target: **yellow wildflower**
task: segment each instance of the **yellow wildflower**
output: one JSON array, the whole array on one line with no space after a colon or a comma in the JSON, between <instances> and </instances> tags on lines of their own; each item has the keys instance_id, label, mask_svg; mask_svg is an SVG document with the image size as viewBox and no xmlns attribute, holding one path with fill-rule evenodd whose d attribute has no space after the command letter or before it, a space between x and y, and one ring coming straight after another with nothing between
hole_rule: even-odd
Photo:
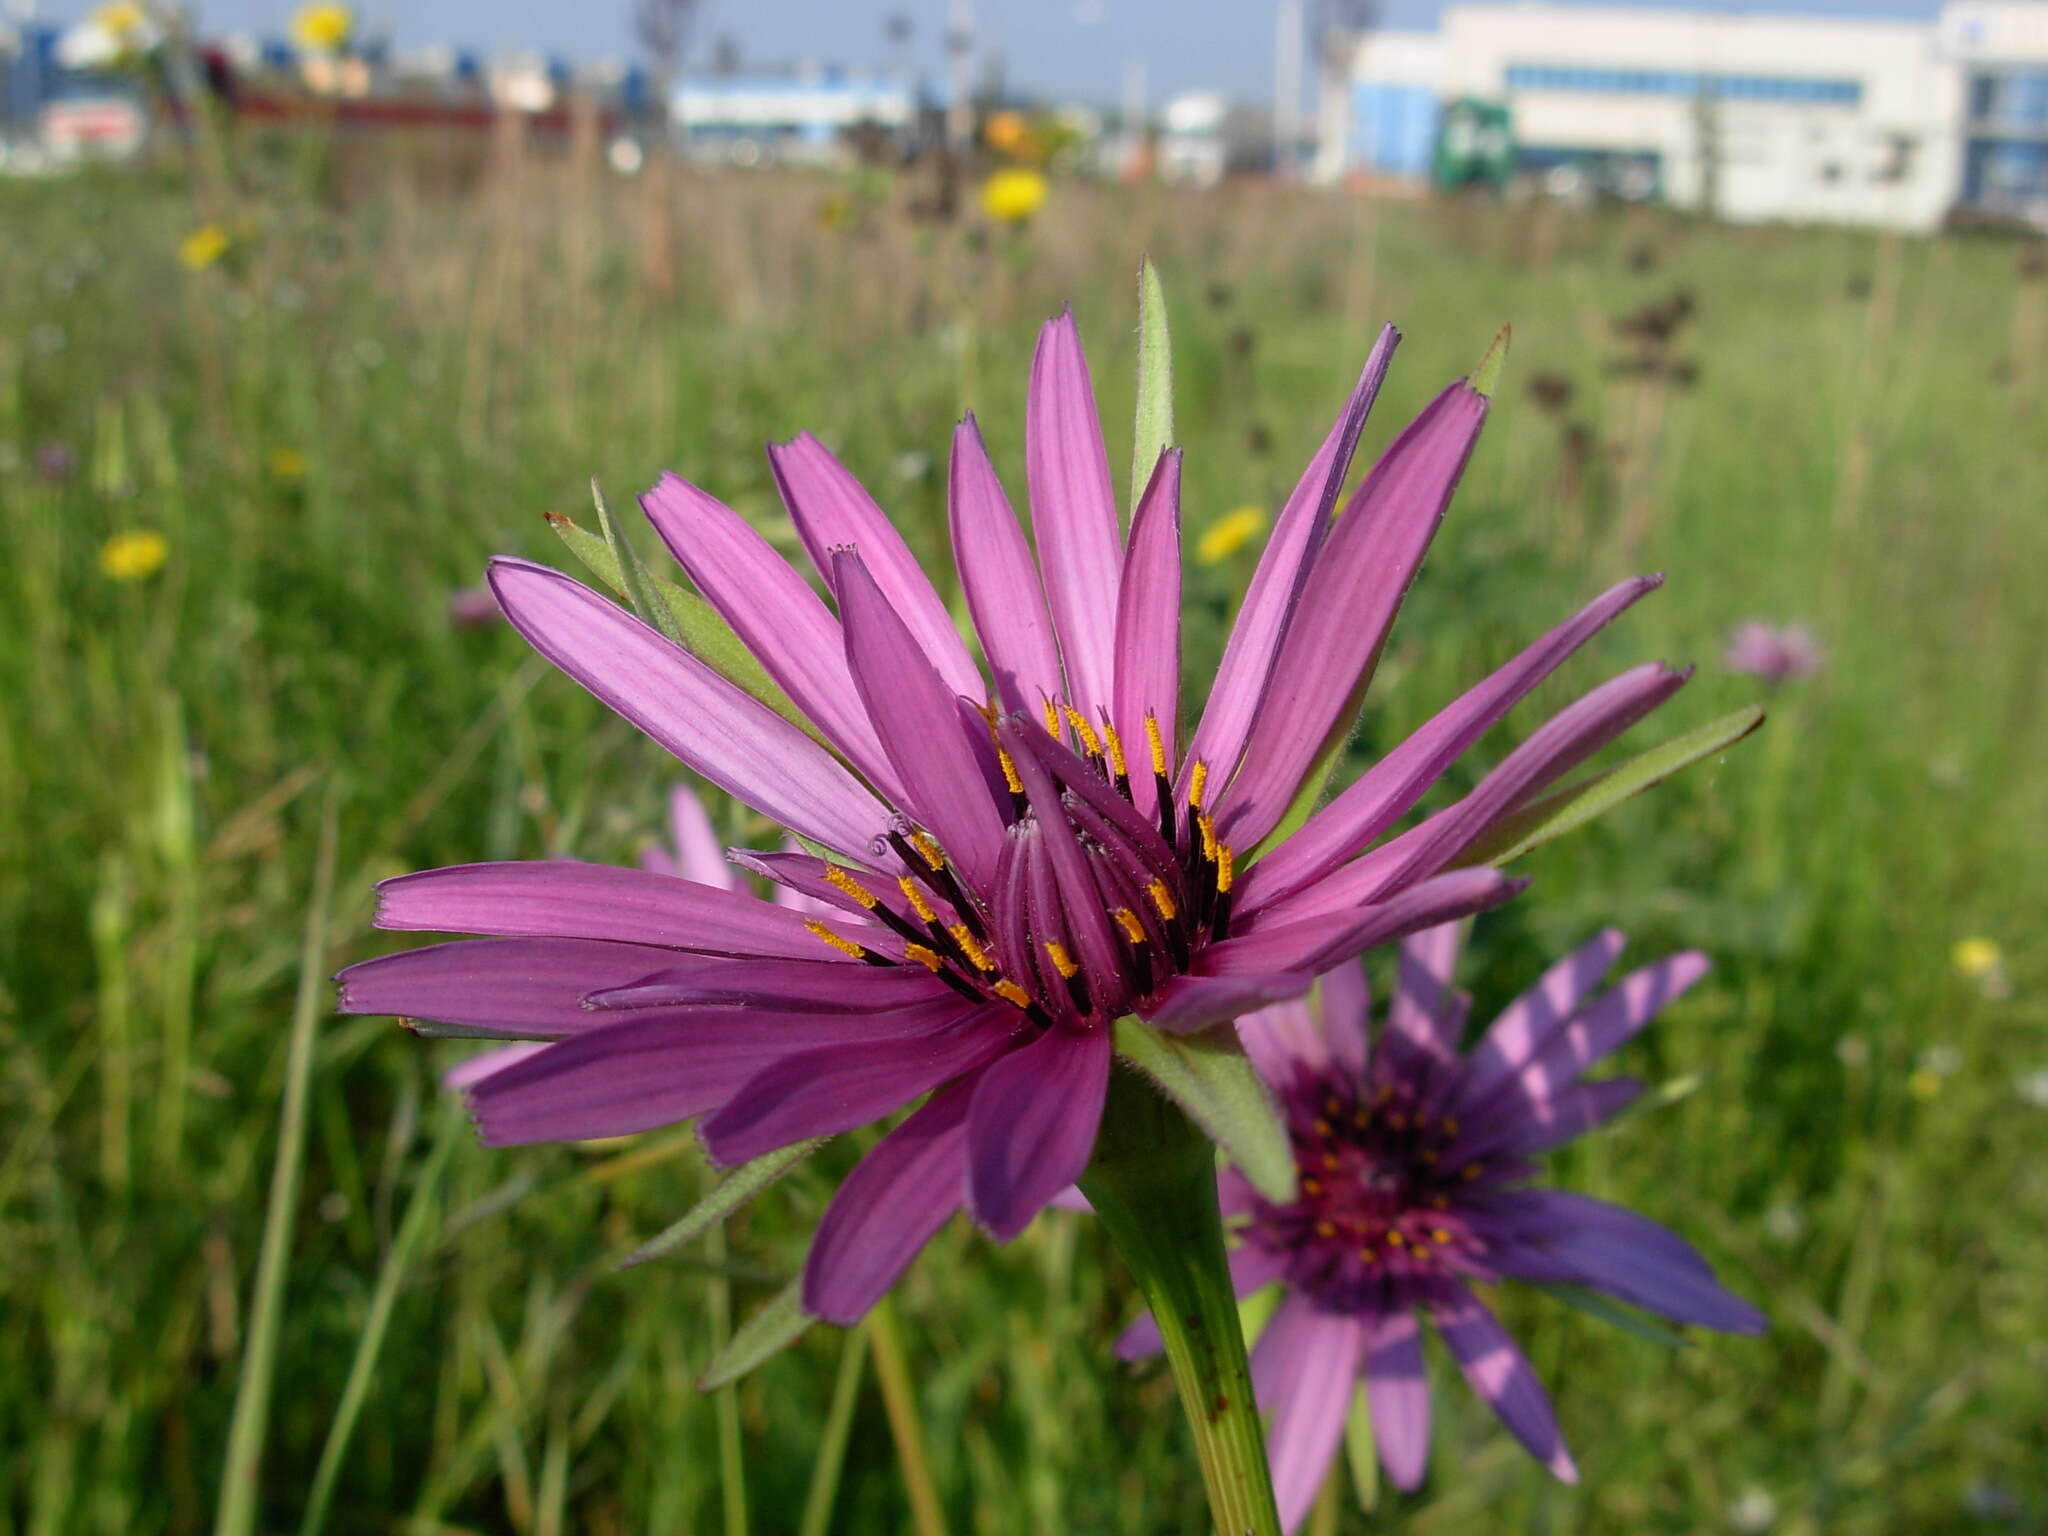
<instances>
[{"instance_id":1,"label":"yellow wildflower","mask_svg":"<svg viewBox=\"0 0 2048 1536\"><path fill-rule=\"evenodd\" d=\"M1998 971L2002 967L2003 958L1999 946L1990 937L1974 936L1959 940L1952 949L1952 961L1957 971L1967 978L1980 980Z\"/></svg>"},{"instance_id":2,"label":"yellow wildflower","mask_svg":"<svg viewBox=\"0 0 2048 1536\"><path fill-rule=\"evenodd\" d=\"M295 45L305 53L336 53L344 47L353 31L354 17L348 5L315 1L298 7L290 22L290 34Z\"/></svg>"},{"instance_id":3,"label":"yellow wildflower","mask_svg":"<svg viewBox=\"0 0 2048 1536\"><path fill-rule=\"evenodd\" d=\"M168 543L161 534L152 530L132 530L113 535L103 544L100 554L100 568L109 579L124 583L141 581L156 573L164 564L168 554Z\"/></svg>"},{"instance_id":4,"label":"yellow wildflower","mask_svg":"<svg viewBox=\"0 0 2048 1536\"><path fill-rule=\"evenodd\" d=\"M1941 1076L1933 1070L1923 1067L1913 1072L1908 1078L1907 1087L1911 1096L1923 1102L1930 1101L1940 1093L1942 1086Z\"/></svg>"},{"instance_id":5,"label":"yellow wildflower","mask_svg":"<svg viewBox=\"0 0 2048 1536\"><path fill-rule=\"evenodd\" d=\"M996 172L983 183L980 195L983 211L991 219L1001 223L1020 224L1036 215L1047 199L1049 188L1045 176L1036 170L1013 168Z\"/></svg>"},{"instance_id":6,"label":"yellow wildflower","mask_svg":"<svg viewBox=\"0 0 2048 1536\"><path fill-rule=\"evenodd\" d=\"M209 223L188 234L179 244L178 257L189 270L200 271L214 264L226 251L230 243L229 236L218 224Z\"/></svg>"},{"instance_id":7,"label":"yellow wildflower","mask_svg":"<svg viewBox=\"0 0 2048 1536\"><path fill-rule=\"evenodd\" d=\"M304 454L290 448L281 448L272 451L268 457L268 467L272 475L280 479L297 479L306 475L307 461Z\"/></svg>"},{"instance_id":8,"label":"yellow wildflower","mask_svg":"<svg viewBox=\"0 0 2048 1536\"><path fill-rule=\"evenodd\" d=\"M1228 513L1205 529L1198 539L1195 552L1197 562L1205 566L1218 564L1240 551L1267 528L1267 517L1262 508L1246 504Z\"/></svg>"},{"instance_id":9,"label":"yellow wildflower","mask_svg":"<svg viewBox=\"0 0 2048 1536\"><path fill-rule=\"evenodd\" d=\"M143 6L133 0L115 0L95 11L90 18L90 24L120 43L127 43L143 30L148 18Z\"/></svg>"}]
</instances>

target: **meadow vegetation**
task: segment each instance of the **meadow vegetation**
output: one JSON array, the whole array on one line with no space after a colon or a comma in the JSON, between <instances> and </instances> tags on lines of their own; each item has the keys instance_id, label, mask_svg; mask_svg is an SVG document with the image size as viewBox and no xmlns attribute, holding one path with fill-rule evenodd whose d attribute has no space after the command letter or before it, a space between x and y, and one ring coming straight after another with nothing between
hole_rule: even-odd
<instances>
[{"instance_id":1,"label":"meadow vegetation","mask_svg":"<svg viewBox=\"0 0 2048 1536\"><path fill-rule=\"evenodd\" d=\"M1183 1532L1202 1528L1203 1497L1164 1369L1111 1360L1133 1293L1090 1221L1056 1211L1001 1251L956 1222L858 1334L821 1329L728 1392L692 1390L718 1339L785 1278L854 1144L833 1146L713 1240L622 1275L613 1261L683 1211L713 1178L686 1129L600 1146L484 1152L436 1078L462 1052L330 1011L329 971L395 943L367 927L374 879L427 864L547 854L630 861L655 837L676 766L496 627L453 624L448 602L500 550L573 566L542 514L586 517L592 475L621 507L663 467L683 472L791 543L760 448L808 427L860 472L932 569L944 568L945 448L969 405L1021 506L1023 389L1036 324L1071 299L1091 349L1115 466L1128 464L1136 261L1160 263L1173 317L1189 540L1242 505L1274 507L1321 436L1383 319L1407 333L1365 441L1375 449L1511 320L1514 346L1487 434L1390 644L1352 750L1363 761L1620 574L1658 568L1671 580L1477 751L1458 788L1566 697L1638 658L1697 662L1700 674L1635 746L1766 693L1720 663L1737 621L1803 619L1826 653L1821 671L1777 688L1758 736L1530 859L1535 888L1474 935L1480 1019L1565 946L1615 922L1638 959L1699 945L1715 971L1627 1053L1660 1101L1562 1157L1556 1176L1676 1226L1773 1319L1769 1336L1663 1346L1528 1293L1500 1298L1556 1399L1585 1482L1552 1485L1462 1389L1441 1393L1432 1486L1365 1519L1341 1486L1315 1518L1319 1530L1868 1533L2039 1529L2048 1517L2048 963L2048 719L2045 715L2048 283L2005 242L1698 226L1653 212L1395 203L1247 184L1208 195L1060 184L1032 227L1007 233L912 218L916 188L772 174L678 177L657 239L642 187L515 155L468 179L404 155L355 154L308 189L297 161L250 162L226 204L159 170L0 188L0 1359L0 1533L200 1531L231 1491L255 1531ZM1255 546L1191 567L1187 674L1206 678ZM267 1214L295 1038L305 1041L304 1166ZM223 1472L237 1387L270 1371L260 1474ZM256 1260L279 1211L294 1217L266 1335ZM228 237L211 262L181 263L180 242L210 221Z\"/></svg>"}]
</instances>

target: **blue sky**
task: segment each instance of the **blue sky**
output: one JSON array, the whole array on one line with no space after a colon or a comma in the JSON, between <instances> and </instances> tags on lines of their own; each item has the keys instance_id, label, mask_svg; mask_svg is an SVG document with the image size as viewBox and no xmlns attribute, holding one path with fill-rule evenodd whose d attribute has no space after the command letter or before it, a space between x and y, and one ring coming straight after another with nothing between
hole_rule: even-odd
<instances>
[{"instance_id":1,"label":"blue sky","mask_svg":"<svg viewBox=\"0 0 2048 1536\"><path fill-rule=\"evenodd\" d=\"M1144 59L1153 100L1182 89L1220 88L1246 100L1270 100L1273 60L1273 0L979 0L976 7L984 38L1004 55L1012 83L1034 91L1114 103L1128 59ZM777 63L807 59L858 68L888 61L882 18L894 11L909 15L915 27L910 51L920 67L937 72L946 0L704 0L699 48L721 33L733 37L746 59ZM391 27L401 48L443 41L495 51L531 46L579 59L629 56L631 0L357 0L360 15ZM281 34L297 0L194 0L207 29ZM1802 0L1798 4L1730 5L1727 9L1788 9L1835 14L1930 15L1935 0ZM1381 0L1384 25L1429 26L1438 0ZM90 10L89 0L44 0L42 13L64 19Z\"/></svg>"}]
</instances>

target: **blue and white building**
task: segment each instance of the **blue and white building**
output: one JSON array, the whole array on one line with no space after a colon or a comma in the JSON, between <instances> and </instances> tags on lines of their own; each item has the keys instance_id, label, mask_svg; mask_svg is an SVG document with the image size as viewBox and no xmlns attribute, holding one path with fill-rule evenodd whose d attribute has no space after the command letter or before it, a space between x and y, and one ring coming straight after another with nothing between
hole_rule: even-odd
<instances>
[{"instance_id":1,"label":"blue and white building","mask_svg":"<svg viewBox=\"0 0 2048 1536\"><path fill-rule=\"evenodd\" d=\"M674 91L670 104L671 123L679 140L694 156L746 165L791 162L818 163L837 157L847 131L865 128L902 136L913 129L921 103L914 89L888 77L852 75L821 68L784 75L743 75L686 78Z\"/></svg>"},{"instance_id":2,"label":"blue and white building","mask_svg":"<svg viewBox=\"0 0 2048 1536\"><path fill-rule=\"evenodd\" d=\"M1961 195L1965 205L1991 213L2022 218L2048 229L2048 3L2013 0L1958 0L1945 8L1940 19L1941 46L1963 74L1964 134Z\"/></svg>"},{"instance_id":3,"label":"blue and white building","mask_svg":"<svg viewBox=\"0 0 2048 1536\"><path fill-rule=\"evenodd\" d=\"M1532 0L1452 0L1431 32L1374 31L1352 40L1323 82L1319 171L1330 180L1353 174L1412 180L1427 176L1441 104L1465 95L1508 104L1523 170L1555 187L1596 179L1737 221L1821 221L1921 230L1936 228L1958 205L2048 223L2048 0L1954 0L1930 21L1718 9L1655 8Z\"/></svg>"}]
</instances>

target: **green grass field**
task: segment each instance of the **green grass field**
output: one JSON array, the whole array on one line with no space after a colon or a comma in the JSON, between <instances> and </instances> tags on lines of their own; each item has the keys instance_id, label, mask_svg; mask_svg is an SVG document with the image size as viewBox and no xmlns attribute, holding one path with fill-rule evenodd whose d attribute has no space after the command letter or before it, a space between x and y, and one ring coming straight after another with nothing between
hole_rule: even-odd
<instances>
[{"instance_id":1,"label":"green grass field","mask_svg":"<svg viewBox=\"0 0 2048 1536\"><path fill-rule=\"evenodd\" d=\"M1735 621L1805 619L1828 653L1823 672L1778 691L1761 734L1528 861L1535 888L1475 933L1476 1018L1604 921L1629 929L1636 958L1697 944L1716 970L1630 1052L1624 1068L1692 1090L1561 1157L1556 1178L1676 1225L1773 1318L1769 1336L1665 1349L1531 1294L1501 1298L1555 1396L1585 1482L1554 1487L1447 1375L1428 1490L1363 1517L1340 1486L1316 1530L1878 1533L2048 1529L2048 948L2048 730L2043 694L2048 288L2006 243L1697 227L1654 214L1405 205L1250 187L1205 196L1060 185L1036 230L992 239L907 218L905 189L856 197L799 176L685 178L674 187L668 283L648 281L649 199L536 161L457 187L408 160L355 159L304 197L292 163L250 160L233 207L210 207L167 173L0 188L0 1360L0 1533L202 1531L237 1497L260 1532L300 1530L347 1386L361 1404L323 1516L329 1532L1184 1532L1204 1529L1202 1493L1166 1373L1109 1358L1133 1293L1092 1224L1057 1212L1002 1251L956 1222L860 1333L820 1329L726 1394L692 1390L717 1338L786 1278L855 1144L835 1145L711 1242L623 1275L612 1261L684 1210L712 1178L685 1129L600 1147L483 1152L436 1079L457 1054L377 1020L332 1019L328 972L393 943L367 928L372 880L415 866L547 853L629 861L654 837L675 765L496 628L454 629L445 605L497 550L569 563L540 514L586 514L593 474L619 505L670 466L785 533L760 447L808 426L844 453L932 564L943 562L945 443L969 404L1021 501L1023 385L1037 322L1071 298L1091 346L1115 466L1129 462L1135 265L1150 250L1169 284L1191 533L1243 503L1274 506L1322 435L1382 319L1408 335L1366 437L1373 450L1512 320L1514 349L1487 435L1389 648L1355 748L1361 760L1624 571L1662 568L1671 581L1477 751L1465 783L1569 693L1656 655L1701 667L1642 743L1760 696L1719 661ZM297 1009L312 1038L303 1166L272 1314L257 1283ZM1250 552L1191 573L1188 675L1206 678ZM1629 374L1615 320L1684 290L1696 305L1667 349L1690 369ZM274 1373L259 1474L225 1474L234 1401L251 1368ZM168 541L161 570L127 583L102 573L103 542L139 529ZM178 242L211 216L232 235L219 262L189 271ZM1960 972L1951 949L1979 936L2003 951L1991 975Z\"/></svg>"}]
</instances>

